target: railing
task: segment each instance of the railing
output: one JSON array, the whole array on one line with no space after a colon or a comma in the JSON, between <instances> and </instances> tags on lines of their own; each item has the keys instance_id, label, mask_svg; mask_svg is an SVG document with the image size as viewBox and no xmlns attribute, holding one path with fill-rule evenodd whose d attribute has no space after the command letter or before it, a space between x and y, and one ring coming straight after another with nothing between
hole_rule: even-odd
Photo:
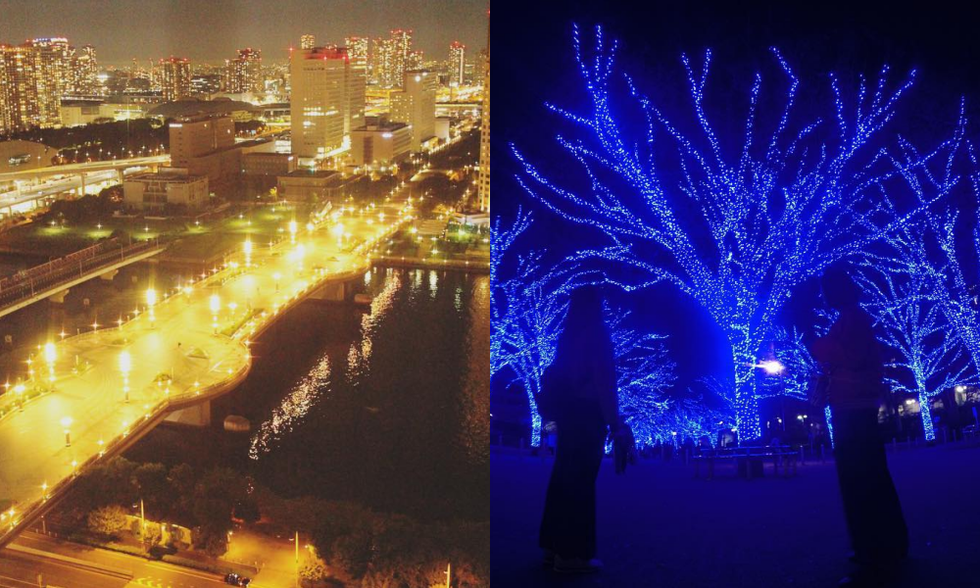
<instances>
[{"instance_id":1,"label":"railing","mask_svg":"<svg viewBox=\"0 0 980 588\"><path fill-rule=\"evenodd\" d=\"M31 501L20 504L0 526L0 547L6 544L24 528L28 527L56 501L62 497L70 484L85 469L105 456L120 453L154 427L169 413L220 395L240 384L247 377L253 358L248 350L249 340L268 328L279 315L298 303L307 295L327 281L346 280L370 268L369 254L381 240L388 238L406 221L402 220L396 223L385 232L354 247L352 253L365 255L362 263L355 263L352 268L337 274L328 274L322 271L316 272L314 279L305 283L270 312L263 312L249 320L231 335L221 337L236 341L244 347L245 360L239 368L223 379L204 386L191 385L179 393L169 394L145 411L144 417L128 429L107 441L100 451L79 463L73 463L71 473L46 490L43 495ZM237 263L228 263L221 269L201 280L198 285L221 279L227 273L235 273L241 266ZM156 243L145 242L125 250L129 255L136 246L142 251L155 247ZM76 341L80 338L99 336L98 331L74 337ZM125 258L120 253L112 253L113 259ZM164 303L173 297L166 297Z\"/></svg>"},{"instance_id":2,"label":"railing","mask_svg":"<svg viewBox=\"0 0 980 588\"><path fill-rule=\"evenodd\" d=\"M30 269L0 281L0 309L35 296L64 282L83 277L87 274L159 247L159 241L155 239L126 246L114 241L100 244Z\"/></svg>"},{"instance_id":3,"label":"railing","mask_svg":"<svg viewBox=\"0 0 980 588\"><path fill-rule=\"evenodd\" d=\"M380 255L371 255L371 261L376 265L398 267L434 269L452 269L476 272L489 272L490 260L475 259L470 260L427 258Z\"/></svg>"}]
</instances>

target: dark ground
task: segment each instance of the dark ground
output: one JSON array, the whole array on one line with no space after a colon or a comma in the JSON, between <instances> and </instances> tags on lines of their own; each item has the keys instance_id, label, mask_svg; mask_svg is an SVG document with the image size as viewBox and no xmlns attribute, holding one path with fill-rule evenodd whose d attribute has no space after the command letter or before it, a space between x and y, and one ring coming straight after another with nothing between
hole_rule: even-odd
<instances>
[{"instance_id":1,"label":"dark ground","mask_svg":"<svg viewBox=\"0 0 980 588\"><path fill-rule=\"evenodd\" d=\"M560 576L541 566L536 534L552 459L496 453L491 456L492 544L492 585L510 588L545 586L634 588L639 587L832 587L851 569L845 559L848 546L833 461L815 461L799 466L796 478L775 478L768 464L765 478L748 481L735 477L732 465L717 469L715 480L694 479L692 467L679 462L642 461L624 476L615 476L610 460L604 461L598 482L598 557L605 562L605 570L593 576ZM980 587L977 551L980 546L980 439L953 444L889 451L889 461L910 531L911 551L902 581L895 585L905 588Z\"/></svg>"}]
</instances>

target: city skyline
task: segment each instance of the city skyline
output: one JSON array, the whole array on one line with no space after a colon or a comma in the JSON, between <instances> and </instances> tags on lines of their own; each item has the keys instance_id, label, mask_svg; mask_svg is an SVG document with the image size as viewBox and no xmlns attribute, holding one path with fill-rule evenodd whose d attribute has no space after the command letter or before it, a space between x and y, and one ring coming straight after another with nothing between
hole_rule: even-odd
<instances>
[{"instance_id":1,"label":"city skyline","mask_svg":"<svg viewBox=\"0 0 980 588\"><path fill-rule=\"evenodd\" d=\"M188 2L181 0L166 2L122 2L105 6L88 1L72 2L57 0L40 5L17 1L1 0L0 5L6 26L0 33L0 43L20 44L30 39L65 37L75 46L92 45L98 49L100 64L122 67L134 58L142 61L172 56L185 57L196 63L219 63L235 55L238 49L250 47L262 50L264 59L270 62L287 61L290 47L298 48L302 34L313 34L319 44L342 44L345 37L387 37L393 29L413 29L414 44L425 53L426 59L447 59L452 42L459 41L471 49L473 55L486 45L485 15L489 5L483 0L412 2L410 7L385 3L369 5L347 1L319 3L308 0L293 0L281 3L246 3L235 0L218 0L209 4L207 12L190 10L197 15L192 20L177 16L188 14ZM123 18L132 27L106 27L105 22ZM271 21L278 23L274 29L262 25ZM321 12L323 19L310 15L311 11Z\"/></svg>"}]
</instances>

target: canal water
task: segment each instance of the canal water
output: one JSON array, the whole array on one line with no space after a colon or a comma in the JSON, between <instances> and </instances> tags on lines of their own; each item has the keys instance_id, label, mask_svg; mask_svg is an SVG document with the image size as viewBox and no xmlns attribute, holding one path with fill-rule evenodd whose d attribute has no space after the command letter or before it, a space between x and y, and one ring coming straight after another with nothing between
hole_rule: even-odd
<instances>
[{"instance_id":1,"label":"canal water","mask_svg":"<svg viewBox=\"0 0 980 588\"><path fill-rule=\"evenodd\" d=\"M315 496L360 502L377 509L411 514L424 518L488 519L489 335L489 278L485 276L427 270L377 269L364 276L363 290L374 298L369 313L346 305L304 303L281 319L254 344L255 364L246 382L231 394L213 403L212 416L217 423L230 413L247 417L253 427L246 440L230 443L238 457L229 461L247 469L262 484L285 496Z\"/></svg>"},{"instance_id":2,"label":"canal water","mask_svg":"<svg viewBox=\"0 0 980 588\"><path fill-rule=\"evenodd\" d=\"M489 495L487 452L489 420L489 276L455 272L378 268L367 274L357 288L374 297L370 308L306 301L282 317L253 344L254 368L241 387L212 403L213 427L203 430L163 424L132 448L126 456L140 461L187 462L196 467L229 466L285 497L311 496L357 502L379 510L405 513L428 520L456 518L487 520ZM0 348L0 376L11 382L27 374L26 353L47 340L112 324L145 303L145 290L152 286L160 292L177 285L203 269L142 262L122 269L112 281L91 280L72 289L62 306L46 300L0 319L0 335L11 339ZM248 433L225 432L222 425L227 415L245 416L252 426ZM6 254L0 262L10 271L48 261Z\"/></svg>"}]
</instances>

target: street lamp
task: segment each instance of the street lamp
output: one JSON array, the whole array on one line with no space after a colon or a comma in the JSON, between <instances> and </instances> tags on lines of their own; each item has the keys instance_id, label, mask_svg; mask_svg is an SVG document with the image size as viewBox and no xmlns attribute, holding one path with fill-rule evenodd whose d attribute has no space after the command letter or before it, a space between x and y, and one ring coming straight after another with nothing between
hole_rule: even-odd
<instances>
[{"instance_id":1,"label":"street lamp","mask_svg":"<svg viewBox=\"0 0 980 588\"><path fill-rule=\"evenodd\" d=\"M220 310L221 306L220 299L217 294L212 294L210 297L210 307L212 314L212 321L214 333L218 332L217 331L217 315Z\"/></svg>"},{"instance_id":2,"label":"street lamp","mask_svg":"<svg viewBox=\"0 0 980 588\"><path fill-rule=\"evenodd\" d=\"M72 421L71 417L66 416L61 419L60 423L63 428L65 436L65 447L71 447L70 436L70 427L73 421Z\"/></svg>"},{"instance_id":3,"label":"street lamp","mask_svg":"<svg viewBox=\"0 0 980 588\"><path fill-rule=\"evenodd\" d=\"M44 351L45 360L48 366L49 372L49 380L52 384L55 380L54 371L54 365L56 358L56 349L54 343L49 342L45 344Z\"/></svg>"},{"instance_id":4,"label":"street lamp","mask_svg":"<svg viewBox=\"0 0 980 588\"><path fill-rule=\"evenodd\" d=\"M123 388L125 396L125 402L129 403L129 391L130 391L128 379L128 375L131 369L131 358L128 351L124 351L120 353L119 363L120 370L123 375Z\"/></svg>"},{"instance_id":5,"label":"street lamp","mask_svg":"<svg viewBox=\"0 0 980 588\"><path fill-rule=\"evenodd\" d=\"M157 295L156 291L152 287L146 291L146 299L149 310L149 317L151 322L155 321L154 307L156 303L157 299Z\"/></svg>"},{"instance_id":6,"label":"street lamp","mask_svg":"<svg viewBox=\"0 0 980 588\"><path fill-rule=\"evenodd\" d=\"M785 367L782 363L776 360L767 360L758 363L756 367L763 369L767 374L772 375L778 375L784 371Z\"/></svg>"},{"instance_id":7,"label":"street lamp","mask_svg":"<svg viewBox=\"0 0 980 588\"><path fill-rule=\"evenodd\" d=\"M248 238L244 243L244 250L246 262L246 267L250 267L252 248L252 243Z\"/></svg>"}]
</instances>

